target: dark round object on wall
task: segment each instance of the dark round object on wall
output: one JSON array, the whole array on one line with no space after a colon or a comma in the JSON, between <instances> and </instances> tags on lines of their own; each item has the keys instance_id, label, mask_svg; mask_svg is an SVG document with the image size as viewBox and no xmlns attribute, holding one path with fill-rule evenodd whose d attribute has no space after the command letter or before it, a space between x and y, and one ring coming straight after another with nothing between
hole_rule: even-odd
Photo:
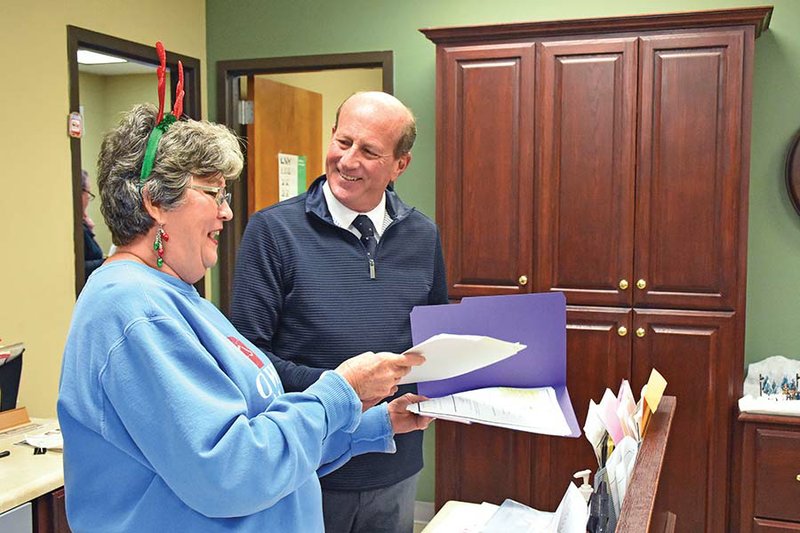
<instances>
[{"instance_id":1,"label":"dark round object on wall","mask_svg":"<svg viewBox=\"0 0 800 533\"><path fill-rule=\"evenodd\" d=\"M790 145L786 165L786 184L790 199L796 211L800 214L800 132L798 132L793 139Z\"/></svg>"}]
</instances>

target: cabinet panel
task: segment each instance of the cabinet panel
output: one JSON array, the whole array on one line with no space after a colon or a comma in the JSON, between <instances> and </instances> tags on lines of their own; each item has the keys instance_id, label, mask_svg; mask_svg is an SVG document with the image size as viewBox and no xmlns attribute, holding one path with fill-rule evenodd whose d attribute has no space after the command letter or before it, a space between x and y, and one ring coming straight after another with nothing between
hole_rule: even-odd
<instances>
[{"instance_id":1,"label":"cabinet panel","mask_svg":"<svg viewBox=\"0 0 800 533\"><path fill-rule=\"evenodd\" d=\"M564 292L570 304L589 305L631 305L633 258L633 215L637 56L635 38L588 41L546 42L537 45L536 141L537 145L535 224L537 240L536 252L536 291L558 290ZM627 281L627 287L619 287L622 280Z\"/></svg>"},{"instance_id":2,"label":"cabinet panel","mask_svg":"<svg viewBox=\"0 0 800 533\"><path fill-rule=\"evenodd\" d=\"M755 434L755 496L754 511L756 516L796 522L800 523L800 432L785 431L767 428L757 428Z\"/></svg>"},{"instance_id":3,"label":"cabinet panel","mask_svg":"<svg viewBox=\"0 0 800 533\"><path fill-rule=\"evenodd\" d=\"M529 292L527 281L520 281L521 276L532 277L531 241L532 211L533 109L533 45L440 49L439 56L445 75L437 88L439 101L443 103L437 161L437 212L447 263L450 298L491 294L512 294Z\"/></svg>"},{"instance_id":4,"label":"cabinet panel","mask_svg":"<svg viewBox=\"0 0 800 533\"><path fill-rule=\"evenodd\" d=\"M65 491L63 487L34 499L34 517L33 531L36 533L71 533L67 520L66 512Z\"/></svg>"},{"instance_id":5,"label":"cabinet panel","mask_svg":"<svg viewBox=\"0 0 800 533\"><path fill-rule=\"evenodd\" d=\"M732 493L732 508L739 511L740 523L744 525L741 529L742 533L759 532L800 531L800 444L800 417L743 413L739 413L737 428L737 450L740 450L739 490Z\"/></svg>"},{"instance_id":6,"label":"cabinet panel","mask_svg":"<svg viewBox=\"0 0 800 533\"><path fill-rule=\"evenodd\" d=\"M644 337L633 336L632 389L638 392L646 382L652 368L656 368L668 380L667 391L677 398L677 407L671 433L679 438L670 439L664 466L664 490L662 494L664 508L678 515L677 531L685 532L708 531L726 531L726 497L729 485L728 459L732 411L734 403L734 381L738 375L732 367L736 332L736 315L732 313L661 311L638 310L634 311L633 328L643 328Z\"/></svg>"},{"instance_id":7,"label":"cabinet panel","mask_svg":"<svg viewBox=\"0 0 800 533\"><path fill-rule=\"evenodd\" d=\"M738 217L744 198L740 198L742 167L743 32L718 32L702 34L642 37L640 50L641 70L641 113L636 217L635 276L646 281L646 289L635 293L636 306L734 310L737 303L737 273L744 265L744 252L739 249Z\"/></svg>"},{"instance_id":8,"label":"cabinet panel","mask_svg":"<svg viewBox=\"0 0 800 533\"><path fill-rule=\"evenodd\" d=\"M531 498L531 477L536 475L539 460L531 462L531 434L482 425L469 425L439 420L436 424L436 508L440 509L448 500L480 502L485 501L500 505L506 497L521 502L529 502Z\"/></svg>"},{"instance_id":9,"label":"cabinet panel","mask_svg":"<svg viewBox=\"0 0 800 533\"><path fill-rule=\"evenodd\" d=\"M630 340L631 311L627 309L598 308L569 306L567 313L567 383L571 401L580 427L584 425L590 399L598 403L607 387L614 388L629 376L631 359ZM555 510L564 493L567 480L571 479L574 473L588 468L596 472L597 462L591 447L583 436L577 439L536 436L538 442L547 441L549 460L537 455L531 460L540 462L539 470L549 470L539 479L533 479L534 504L538 509ZM549 488L549 492L536 491L536 486ZM620 334L621 326L626 330ZM538 449L546 449L540 444Z\"/></svg>"}]
</instances>

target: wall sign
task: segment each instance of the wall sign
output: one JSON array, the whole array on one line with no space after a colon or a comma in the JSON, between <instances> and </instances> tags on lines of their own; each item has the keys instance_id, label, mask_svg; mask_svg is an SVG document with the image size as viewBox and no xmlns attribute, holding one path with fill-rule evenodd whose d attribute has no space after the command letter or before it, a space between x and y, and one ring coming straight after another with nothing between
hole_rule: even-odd
<instances>
[{"instance_id":1,"label":"wall sign","mask_svg":"<svg viewBox=\"0 0 800 533\"><path fill-rule=\"evenodd\" d=\"M83 126L83 122L81 114L77 112L74 112L69 114L68 121L68 135L73 138L78 138L82 137Z\"/></svg>"}]
</instances>

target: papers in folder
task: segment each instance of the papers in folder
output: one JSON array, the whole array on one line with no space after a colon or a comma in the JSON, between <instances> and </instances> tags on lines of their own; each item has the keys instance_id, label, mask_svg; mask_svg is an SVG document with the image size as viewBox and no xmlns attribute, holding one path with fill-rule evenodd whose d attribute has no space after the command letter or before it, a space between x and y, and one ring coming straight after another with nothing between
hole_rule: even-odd
<instances>
[{"instance_id":1,"label":"papers in folder","mask_svg":"<svg viewBox=\"0 0 800 533\"><path fill-rule=\"evenodd\" d=\"M493 342L494 363L450 377L418 382L419 394L432 398L440 398L467 393L466 399L474 402L476 394L482 402L491 404L491 411L484 408L472 409L473 418L463 417L464 402L460 403L462 411L457 415L460 421L496 425L540 433L577 437L581 434L566 387L566 299L562 293L540 293L535 294L471 297L464 297L459 304L419 306L411 311L412 341L419 346L425 341L443 333L464 336L481 336L518 342L504 343L520 349L516 355L500 357L504 353ZM450 369L462 364L460 359L467 357L465 353L451 353L445 363ZM562 433L560 423L553 426L549 417L554 411L565 420L568 431ZM552 393L529 392L548 387ZM520 423L518 417L521 411L529 415ZM430 362L430 356L427 362L419 367L422 372ZM531 397L535 398L535 408L530 408ZM437 418L449 416L441 412ZM491 392L478 392L487 388ZM509 388L498 392L498 388ZM450 400L451 404L461 400ZM513 393L509 389L520 391Z\"/></svg>"},{"instance_id":2,"label":"papers in folder","mask_svg":"<svg viewBox=\"0 0 800 533\"><path fill-rule=\"evenodd\" d=\"M408 409L418 414L448 420L467 423L474 422L521 431L560 436L568 436L571 431L561 410L554 389L550 387L530 389L496 387L463 392L441 398L437 398L410 405Z\"/></svg>"},{"instance_id":3,"label":"papers in folder","mask_svg":"<svg viewBox=\"0 0 800 533\"><path fill-rule=\"evenodd\" d=\"M399 382L400 384L415 383L452 378L482 368L511 356L526 348L526 346L517 342L509 342L490 337L475 335L438 334L413 347L405 352L419 353L427 357L424 365L415 367Z\"/></svg>"}]
</instances>

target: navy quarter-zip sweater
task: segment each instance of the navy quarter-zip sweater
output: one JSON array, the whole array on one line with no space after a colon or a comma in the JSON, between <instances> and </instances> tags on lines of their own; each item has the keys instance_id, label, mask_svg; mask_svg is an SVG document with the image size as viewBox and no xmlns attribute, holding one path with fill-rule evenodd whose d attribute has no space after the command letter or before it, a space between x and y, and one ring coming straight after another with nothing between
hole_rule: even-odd
<instances>
[{"instance_id":1,"label":"navy quarter-zip sweater","mask_svg":"<svg viewBox=\"0 0 800 533\"><path fill-rule=\"evenodd\" d=\"M346 359L366 351L400 353L412 346L409 313L414 306L447 303L447 289L442 249L437 227L429 218L403 203L392 189L386 190L386 209L393 220L380 239L375 256L375 279L371 278L366 248L355 234L334 224L322 191L325 175L314 182L306 193L259 211L250 217L238 252L233 291L231 320L238 330L267 354L275 365L287 392L304 390L318 379L324 370L335 368ZM323 488L338 490L366 490L389 486L412 476L422 468L422 431L395 436L398 451L394 454L367 454L354 458L341 468L321 479ZM416 391L414 386L403 386L397 394Z\"/></svg>"}]
</instances>

